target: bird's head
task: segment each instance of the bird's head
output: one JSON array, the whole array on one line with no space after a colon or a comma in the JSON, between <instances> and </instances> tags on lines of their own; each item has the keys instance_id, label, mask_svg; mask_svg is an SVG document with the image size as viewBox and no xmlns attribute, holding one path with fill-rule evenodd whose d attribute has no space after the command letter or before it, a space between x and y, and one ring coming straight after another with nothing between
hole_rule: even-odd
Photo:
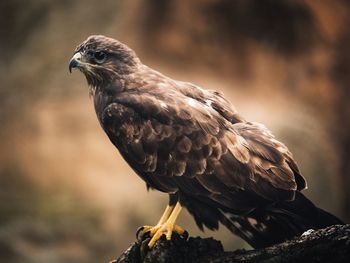
<instances>
[{"instance_id":1,"label":"bird's head","mask_svg":"<svg viewBox=\"0 0 350 263\"><path fill-rule=\"evenodd\" d=\"M79 69L85 75L89 85L95 87L107 84L116 78L120 78L127 74L132 73L137 67L140 62L134 51L122 43L114 39L100 35L91 35L75 49L74 54L69 63L69 70L70 72L75 68Z\"/></svg>"}]
</instances>

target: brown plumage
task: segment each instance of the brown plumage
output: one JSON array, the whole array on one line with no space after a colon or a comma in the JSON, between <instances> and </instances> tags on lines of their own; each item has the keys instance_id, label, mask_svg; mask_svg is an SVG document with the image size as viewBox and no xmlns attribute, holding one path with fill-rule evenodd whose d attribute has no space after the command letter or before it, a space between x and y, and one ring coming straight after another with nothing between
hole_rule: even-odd
<instances>
[{"instance_id":1,"label":"brown plumage","mask_svg":"<svg viewBox=\"0 0 350 263\"><path fill-rule=\"evenodd\" d=\"M142 64L134 52L125 45L113 39L102 36L91 36L75 49L75 55L70 63L70 68L79 68L85 75L90 88L99 122L111 141L131 167L146 183L148 187L167 193L171 196L171 200L177 200L190 211L199 227L218 228L219 221L254 247L262 247L279 242L297 235L310 228L317 228L340 222L337 218L322 210L317 208L299 192L307 186L288 148L276 139L264 125L245 121L220 92L203 89L193 84L174 80Z\"/></svg>"}]
</instances>

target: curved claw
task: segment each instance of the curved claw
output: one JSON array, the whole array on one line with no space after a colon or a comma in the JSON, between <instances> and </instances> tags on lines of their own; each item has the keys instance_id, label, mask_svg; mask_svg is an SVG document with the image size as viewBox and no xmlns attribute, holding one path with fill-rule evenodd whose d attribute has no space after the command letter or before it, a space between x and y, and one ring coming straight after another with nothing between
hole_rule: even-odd
<instances>
[{"instance_id":1,"label":"curved claw","mask_svg":"<svg viewBox=\"0 0 350 263\"><path fill-rule=\"evenodd\" d=\"M136 232L136 237L137 239L141 238L144 239L150 237L152 237L155 233L160 227L160 225L152 226L145 225L138 228Z\"/></svg>"},{"instance_id":2,"label":"curved claw","mask_svg":"<svg viewBox=\"0 0 350 263\"><path fill-rule=\"evenodd\" d=\"M139 239L140 235L140 233L142 233L141 237L142 236L146 233L144 232L145 226L142 226L138 228L136 232L136 239Z\"/></svg>"},{"instance_id":3,"label":"curved claw","mask_svg":"<svg viewBox=\"0 0 350 263\"><path fill-rule=\"evenodd\" d=\"M141 242L140 249L140 253L141 261L143 261L143 259L146 255L150 249L148 245L148 244L150 240L150 238L147 238L142 241Z\"/></svg>"},{"instance_id":4,"label":"curved claw","mask_svg":"<svg viewBox=\"0 0 350 263\"><path fill-rule=\"evenodd\" d=\"M186 241L188 239L189 235L188 231L185 230L183 234L181 235Z\"/></svg>"}]
</instances>

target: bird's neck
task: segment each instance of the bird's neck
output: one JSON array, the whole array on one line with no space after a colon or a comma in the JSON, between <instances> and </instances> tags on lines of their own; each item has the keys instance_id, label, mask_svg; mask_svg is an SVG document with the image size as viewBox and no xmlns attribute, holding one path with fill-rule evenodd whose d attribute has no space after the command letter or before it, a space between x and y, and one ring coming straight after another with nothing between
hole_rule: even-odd
<instances>
[{"instance_id":1,"label":"bird's neck","mask_svg":"<svg viewBox=\"0 0 350 263\"><path fill-rule=\"evenodd\" d=\"M105 107L111 103L113 103L118 96L120 94L125 91L125 89L126 79L116 74L113 79L107 82L102 83L99 85L94 86L90 86L90 95L93 99L95 108L97 114L101 113Z\"/></svg>"}]
</instances>

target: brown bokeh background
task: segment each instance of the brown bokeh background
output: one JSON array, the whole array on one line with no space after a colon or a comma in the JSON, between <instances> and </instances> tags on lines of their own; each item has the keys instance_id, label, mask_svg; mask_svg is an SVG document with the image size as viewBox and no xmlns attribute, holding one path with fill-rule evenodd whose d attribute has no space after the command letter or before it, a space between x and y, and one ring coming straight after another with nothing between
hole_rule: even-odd
<instances>
[{"instance_id":1,"label":"brown bokeh background","mask_svg":"<svg viewBox=\"0 0 350 263\"><path fill-rule=\"evenodd\" d=\"M145 185L131 170L108 140L97 122L84 77L79 72L69 75L67 65L75 46L92 34L104 34L123 41L136 51L144 63L174 78L193 82L205 88L222 90L233 103L241 114L249 120L265 123L291 150L309 184L305 194L321 207L334 213L347 222L350 218L350 87L350 4L344 0L233 0L178 0L60 1L36 0L6 0L0 2L0 124L0 261L38 263L106 262L117 255L133 241L136 228L141 225L156 223L168 199L164 194L146 191ZM187 212L183 212L179 221L193 235L214 236L222 241L228 250L248 246L222 228L217 232L200 232Z\"/></svg>"}]
</instances>

